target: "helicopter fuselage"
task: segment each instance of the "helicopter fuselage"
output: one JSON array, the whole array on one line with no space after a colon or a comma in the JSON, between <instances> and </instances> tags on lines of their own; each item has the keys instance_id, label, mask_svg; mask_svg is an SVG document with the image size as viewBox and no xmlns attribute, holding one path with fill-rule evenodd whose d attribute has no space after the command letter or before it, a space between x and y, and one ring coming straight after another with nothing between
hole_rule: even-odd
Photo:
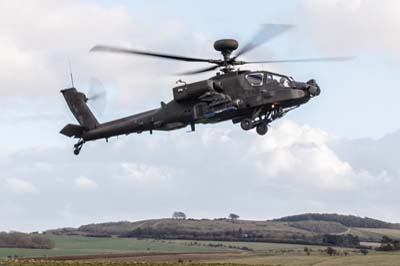
<instances>
[{"instance_id":1,"label":"helicopter fuselage","mask_svg":"<svg viewBox=\"0 0 400 266\"><path fill-rule=\"evenodd\" d=\"M308 102L310 98L319 94L320 90L317 84L312 80L307 83L297 82L287 76L265 71L235 71L230 73L219 74L209 79L189 84L185 83L173 89L174 99L167 103L160 102L162 107L105 123L92 125L92 128L85 128L78 117L84 115L79 113L79 107L75 106L80 102L73 99L77 89L68 89L62 91L73 113L81 123L81 130L76 129L72 136L82 139L83 142L87 141L112 137L125 134L148 132L152 133L157 130L164 131L173 130L190 126L194 132L196 124L216 123L231 120L235 123L241 122L242 128L246 130L256 127L259 133L258 127L262 125L264 129L270 122L281 117L288 111ZM65 135L72 135L65 127L61 133L70 133Z\"/></svg>"}]
</instances>

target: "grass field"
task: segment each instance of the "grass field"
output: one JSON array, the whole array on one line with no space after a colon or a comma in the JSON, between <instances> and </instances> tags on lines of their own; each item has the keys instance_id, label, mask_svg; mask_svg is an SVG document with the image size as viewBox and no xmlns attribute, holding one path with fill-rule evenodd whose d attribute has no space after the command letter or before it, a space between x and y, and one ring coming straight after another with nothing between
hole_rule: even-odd
<instances>
[{"instance_id":1,"label":"grass field","mask_svg":"<svg viewBox=\"0 0 400 266\"><path fill-rule=\"evenodd\" d=\"M295 244L279 243L275 243L253 242L243 242L221 241L195 241L200 245L208 246L210 244L221 244L227 247L231 246L238 247L246 247L256 252L257 253L261 252L265 253L272 252L284 251L303 252L305 246L315 250L319 249L323 249L327 248L323 246L305 245ZM175 243L180 243L184 245L194 241L180 240L174 240ZM338 249L341 250L341 248Z\"/></svg>"},{"instance_id":2,"label":"grass field","mask_svg":"<svg viewBox=\"0 0 400 266\"><path fill-rule=\"evenodd\" d=\"M306 245L271 243L237 242L211 241L170 240L157 240L145 239L123 238L92 238L80 236L63 236L49 235L50 238L54 240L56 245L55 249L50 250L6 248L0 248L0 258L17 255L19 257L54 256L82 255L123 253L134 252L209 252L232 251L241 251L240 248L245 247L258 254L275 254L284 252L289 253L301 253ZM321 246L308 246L315 250L325 248ZM223 246L214 247L219 244Z\"/></svg>"},{"instance_id":3,"label":"grass field","mask_svg":"<svg viewBox=\"0 0 400 266\"><path fill-rule=\"evenodd\" d=\"M213 252L227 250L223 248L218 248L199 245L189 245L190 242L186 241L165 241L146 239L141 240L129 238L91 238L79 236L52 236L48 236L55 241L56 245L55 249L50 250L32 249L4 248L0 248L0 258L17 255L19 257L46 256L56 256L77 255L96 254L138 252Z\"/></svg>"},{"instance_id":4,"label":"grass field","mask_svg":"<svg viewBox=\"0 0 400 266\"><path fill-rule=\"evenodd\" d=\"M383 236L387 236L393 239L400 239L400 230L396 229L375 228L351 228L349 232L351 234L357 235L358 236L362 238L369 238L378 240L382 239Z\"/></svg>"}]
</instances>

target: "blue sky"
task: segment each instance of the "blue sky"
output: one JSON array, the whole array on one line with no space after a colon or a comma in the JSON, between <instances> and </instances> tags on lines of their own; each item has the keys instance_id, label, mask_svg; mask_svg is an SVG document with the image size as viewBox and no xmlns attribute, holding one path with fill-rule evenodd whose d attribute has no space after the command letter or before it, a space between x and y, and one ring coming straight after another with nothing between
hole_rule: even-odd
<instances>
[{"instance_id":1,"label":"blue sky","mask_svg":"<svg viewBox=\"0 0 400 266\"><path fill-rule=\"evenodd\" d=\"M0 2L0 83L0 122L2 129L0 133L0 230L38 230L103 221L168 217L173 211L183 210L191 217L221 217L233 211L248 219L265 219L305 212L333 212L353 214L400 222L397 192L400 188L400 169L396 158L400 143L398 115L400 111L399 99L400 39L399 1L336 0L260 1L237 2L231 1L62 1L42 0L28 2L20 0ZM74 141L57 133L66 123L74 123L74 118L69 114L59 90L69 86L68 57L71 61L77 88L86 92L91 76L100 79L108 90L107 110L98 120L105 121L159 106L160 100L167 101L172 98L172 88L179 77L170 74L200 67L204 65L107 54L89 54L88 50L98 43L218 59L219 54L213 50L213 41L222 38L236 38L242 44L252 37L262 23L291 23L297 27L246 55L243 59L258 60L354 55L356 59L348 62L268 65L264 64L250 69L266 69L287 74L303 82L315 77L322 89L322 94L272 126L267 136L259 137L253 132L246 132L229 122L216 125L201 125L195 133L187 134L185 129L176 132L135 135L111 139L107 145L103 140L86 144L79 158L71 154ZM208 78L210 74L182 78L189 82Z\"/></svg>"}]
</instances>

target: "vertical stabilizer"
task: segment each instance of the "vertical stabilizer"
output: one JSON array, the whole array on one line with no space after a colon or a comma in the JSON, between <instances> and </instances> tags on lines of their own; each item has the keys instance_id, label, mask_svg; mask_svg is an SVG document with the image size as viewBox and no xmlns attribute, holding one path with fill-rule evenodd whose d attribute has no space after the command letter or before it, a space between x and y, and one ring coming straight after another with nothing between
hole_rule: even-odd
<instances>
[{"instance_id":1,"label":"vertical stabilizer","mask_svg":"<svg viewBox=\"0 0 400 266\"><path fill-rule=\"evenodd\" d=\"M99 124L93 113L92 113L87 104L87 98L85 94L77 91L75 88L70 88L62 90L61 91L71 111L81 126L88 130L98 127Z\"/></svg>"}]
</instances>

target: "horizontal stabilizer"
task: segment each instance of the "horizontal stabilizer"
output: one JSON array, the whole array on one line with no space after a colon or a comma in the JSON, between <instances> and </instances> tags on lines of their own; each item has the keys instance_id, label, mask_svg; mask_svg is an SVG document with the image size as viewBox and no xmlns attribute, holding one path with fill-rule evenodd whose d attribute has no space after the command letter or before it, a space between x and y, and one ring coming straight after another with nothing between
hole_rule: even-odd
<instances>
[{"instance_id":1,"label":"horizontal stabilizer","mask_svg":"<svg viewBox=\"0 0 400 266\"><path fill-rule=\"evenodd\" d=\"M62 134L69 137L80 138L81 138L84 128L84 127L77 125L71 124L69 124L65 126L60 132Z\"/></svg>"}]
</instances>

